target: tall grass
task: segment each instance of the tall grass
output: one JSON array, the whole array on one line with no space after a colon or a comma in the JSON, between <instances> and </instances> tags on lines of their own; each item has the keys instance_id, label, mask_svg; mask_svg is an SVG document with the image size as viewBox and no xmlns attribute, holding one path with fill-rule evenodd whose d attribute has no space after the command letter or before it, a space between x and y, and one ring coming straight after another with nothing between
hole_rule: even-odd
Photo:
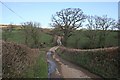
<instances>
[{"instance_id":1,"label":"tall grass","mask_svg":"<svg viewBox=\"0 0 120 80\"><path fill-rule=\"evenodd\" d=\"M48 71L46 59L45 56L46 58L46 53L45 55L46 51L41 49L43 51L40 51L40 55L37 57L36 62L35 64L34 64L30 67L24 71L23 77L28 78L47 78L48 76Z\"/></svg>"}]
</instances>

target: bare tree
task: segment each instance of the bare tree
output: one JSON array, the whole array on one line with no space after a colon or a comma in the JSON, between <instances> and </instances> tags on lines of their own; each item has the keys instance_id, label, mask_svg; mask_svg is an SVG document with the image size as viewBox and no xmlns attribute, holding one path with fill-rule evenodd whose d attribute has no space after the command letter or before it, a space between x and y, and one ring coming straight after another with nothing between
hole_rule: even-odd
<instances>
[{"instance_id":1,"label":"bare tree","mask_svg":"<svg viewBox=\"0 0 120 80\"><path fill-rule=\"evenodd\" d=\"M30 30L30 26L33 26L28 22L24 22L26 23L22 23L22 28L24 33L25 39L25 43L27 46L29 42Z\"/></svg>"},{"instance_id":2,"label":"bare tree","mask_svg":"<svg viewBox=\"0 0 120 80\"><path fill-rule=\"evenodd\" d=\"M87 18L87 22L89 23L86 24L88 31L87 30L86 35L90 40L90 47L93 48L97 46L95 46L96 42L95 44L96 40L97 34L99 35L99 39L98 43L99 47L104 47L105 45L106 37L109 33L110 32L106 30L111 29L115 27L116 25L116 21L114 19L106 17L108 16L106 15L101 16L103 17L97 16L88 16Z\"/></svg>"},{"instance_id":3,"label":"bare tree","mask_svg":"<svg viewBox=\"0 0 120 80\"><path fill-rule=\"evenodd\" d=\"M40 34L39 33L41 32L40 23L35 23L37 22L33 23L32 24L33 27L31 27L31 39L32 37L34 44L33 42L34 46L35 47L39 47L39 38Z\"/></svg>"},{"instance_id":4,"label":"bare tree","mask_svg":"<svg viewBox=\"0 0 120 80\"><path fill-rule=\"evenodd\" d=\"M82 27L82 23L83 23L86 17L85 16L80 8L66 8L68 9L63 9L60 11L55 13L57 14L53 15L52 16L52 21L51 25L54 27L58 27L61 31L62 30L64 38L64 44L66 47L68 37L70 37L71 36L73 31L80 27Z\"/></svg>"},{"instance_id":5,"label":"bare tree","mask_svg":"<svg viewBox=\"0 0 120 80\"><path fill-rule=\"evenodd\" d=\"M28 40L32 39L33 41L32 45L33 43L32 47L38 47L39 45L39 34L40 36L39 32L41 31L40 24L41 23L31 22L26 22L22 24L23 32L24 30L25 39L25 43L27 46L29 42L30 44L30 41Z\"/></svg>"},{"instance_id":6,"label":"bare tree","mask_svg":"<svg viewBox=\"0 0 120 80\"><path fill-rule=\"evenodd\" d=\"M95 21L96 19L99 30L101 30L103 31L100 31L99 38L99 43L100 47L104 47L105 43L106 35L108 35L107 31L108 32L107 30L112 28L112 27L116 25L116 21L114 19L106 17L108 16L106 15L101 16L103 17L96 16Z\"/></svg>"},{"instance_id":7,"label":"bare tree","mask_svg":"<svg viewBox=\"0 0 120 80\"><path fill-rule=\"evenodd\" d=\"M85 35L87 36L85 37L88 37L90 41L89 40L90 45L89 43L90 47L88 48L95 48L97 46L95 45L96 43L95 44L96 40L97 31L99 27L98 23L97 25L97 19L96 21L95 16L87 16L87 21L88 23L86 25L88 30L87 30Z\"/></svg>"},{"instance_id":8,"label":"bare tree","mask_svg":"<svg viewBox=\"0 0 120 80\"><path fill-rule=\"evenodd\" d=\"M120 19L119 18L117 23L117 20L115 24L113 27L110 28L113 30L120 30Z\"/></svg>"},{"instance_id":9,"label":"bare tree","mask_svg":"<svg viewBox=\"0 0 120 80\"><path fill-rule=\"evenodd\" d=\"M97 16L97 18L96 18L98 22L99 28L102 30L107 30L111 28L116 25L116 23L115 19L109 18L108 19L107 15L103 15L102 17Z\"/></svg>"}]
</instances>

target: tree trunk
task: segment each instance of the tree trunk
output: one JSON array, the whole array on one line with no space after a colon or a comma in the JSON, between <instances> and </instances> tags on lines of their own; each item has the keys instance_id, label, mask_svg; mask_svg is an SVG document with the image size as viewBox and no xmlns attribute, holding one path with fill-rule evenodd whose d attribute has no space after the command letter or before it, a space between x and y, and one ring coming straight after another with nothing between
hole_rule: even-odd
<instances>
[{"instance_id":1,"label":"tree trunk","mask_svg":"<svg viewBox=\"0 0 120 80\"><path fill-rule=\"evenodd\" d=\"M66 46L67 46L67 42L68 38L69 37L65 36L64 37L63 45Z\"/></svg>"}]
</instances>

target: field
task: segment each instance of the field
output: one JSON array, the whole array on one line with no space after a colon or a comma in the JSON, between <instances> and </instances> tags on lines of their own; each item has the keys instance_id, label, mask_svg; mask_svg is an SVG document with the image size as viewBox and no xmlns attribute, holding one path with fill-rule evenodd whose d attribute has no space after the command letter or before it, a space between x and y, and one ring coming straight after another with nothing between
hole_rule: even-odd
<instances>
[{"instance_id":1,"label":"field","mask_svg":"<svg viewBox=\"0 0 120 80\"><path fill-rule=\"evenodd\" d=\"M6 35L7 39L7 41L11 42L15 42L21 44L25 44L25 35L23 31L21 30L13 30L12 32L8 33L3 32L2 35L4 39L4 35ZM45 33L41 32L39 36L39 42L41 43L45 42L47 46L51 46L50 41L51 43L52 37L52 36ZM30 44L32 43L32 39L30 39L29 41L29 45ZM30 45L30 46L31 46L32 45Z\"/></svg>"},{"instance_id":2,"label":"field","mask_svg":"<svg viewBox=\"0 0 120 80\"><path fill-rule=\"evenodd\" d=\"M77 30L79 31L75 31L72 36L70 36L67 42L67 47L76 48L81 48L85 49L94 48L99 48L100 47L98 43L99 43L99 32L98 34L99 30L98 32L97 30L96 39L91 42L94 42L94 44L93 44L90 43L91 39L90 39L85 35L89 35L88 34L90 35L88 32L87 30ZM104 46L107 47L119 46L118 45L118 35L119 31L107 31L108 34L107 34L105 38L105 42ZM93 32L95 32L94 30ZM92 48L91 46L92 45Z\"/></svg>"},{"instance_id":3,"label":"field","mask_svg":"<svg viewBox=\"0 0 120 80\"><path fill-rule=\"evenodd\" d=\"M91 39L85 35L89 34L87 30L78 30L72 33L74 34L68 38L66 47L77 48L87 49L92 48L100 48L99 41L99 34L100 36L99 32L101 31L97 31L96 38L96 39L91 41ZM7 41L14 42L21 44L25 44L25 39L24 32L21 30L13 30L12 32L7 34L3 32L2 34L4 39L4 35L6 35L7 39ZM105 38L104 47L109 47L118 46L118 35L119 31L107 31L107 34ZM41 32L39 35L39 43L45 43L44 47L47 47L54 46L53 44L53 40L54 34L52 35L50 35L44 32ZM31 47L33 42L32 39L29 39L29 44L27 44ZM94 42L94 44L91 44L91 42ZM91 31L94 32L96 31Z\"/></svg>"}]
</instances>

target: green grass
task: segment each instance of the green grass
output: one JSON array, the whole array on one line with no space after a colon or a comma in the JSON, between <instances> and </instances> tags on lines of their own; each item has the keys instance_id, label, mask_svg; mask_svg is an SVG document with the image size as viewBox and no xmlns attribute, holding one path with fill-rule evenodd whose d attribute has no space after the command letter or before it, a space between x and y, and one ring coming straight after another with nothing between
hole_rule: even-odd
<instances>
[{"instance_id":1,"label":"green grass","mask_svg":"<svg viewBox=\"0 0 120 80\"><path fill-rule=\"evenodd\" d=\"M25 39L24 32L21 30L13 30L13 31L9 33L11 34L7 34L3 32L2 33L2 34L6 34L8 39L7 41L15 42L21 44L25 44ZM39 38L39 42L42 42L40 43L45 42L47 46L51 46L51 43L50 45L52 38L52 36L42 32L41 34L40 32ZM32 44L32 39L29 39L29 44ZM4 38L4 35L3 36Z\"/></svg>"},{"instance_id":2,"label":"green grass","mask_svg":"<svg viewBox=\"0 0 120 80\"><path fill-rule=\"evenodd\" d=\"M67 46L65 47L78 48L82 48L87 49L85 48L90 48L90 39L87 37L86 37L85 33L86 35L87 31L77 30L79 31L75 31L72 36L70 36L67 42ZM106 39L105 42L104 46L106 47L117 46L118 46L118 32L120 31L105 31L108 32L108 33L105 38ZM98 32L100 31L97 31L96 41L95 39L94 43L95 41L95 47L96 45L95 49L96 48L100 47L98 43L100 42L98 42L99 40L99 33ZM78 42L76 44L76 42L78 38Z\"/></svg>"},{"instance_id":3,"label":"green grass","mask_svg":"<svg viewBox=\"0 0 120 80\"><path fill-rule=\"evenodd\" d=\"M42 32L40 38L38 39L42 42L50 43L51 42L52 36L48 34Z\"/></svg>"},{"instance_id":4,"label":"green grass","mask_svg":"<svg viewBox=\"0 0 120 80\"><path fill-rule=\"evenodd\" d=\"M47 78L48 76L48 71L46 59L45 56L46 58L45 51L42 51L36 61L36 64L33 65L26 70L25 71L23 75L23 77L28 78Z\"/></svg>"},{"instance_id":5,"label":"green grass","mask_svg":"<svg viewBox=\"0 0 120 80\"><path fill-rule=\"evenodd\" d=\"M24 35L22 31L12 31L9 37L9 34L8 37L8 41L12 41L20 44L24 43Z\"/></svg>"},{"instance_id":6,"label":"green grass","mask_svg":"<svg viewBox=\"0 0 120 80\"><path fill-rule=\"evenodd\" d=\"M41 33L41 35L39 39L41 42L44 42L48 45L46 46L51 46L52 36L45 33Z\"/></svg>"},{"instance_id":7,"label":"green grass","mask_svg":"<svg viewBox=\"0 0 120 80\"><path fill-rule=\"evenodd\" d=\"M84 35L88 32L86 31L78 30L80 31L75 31L72 36L70 36L67 42L67 47L76 48L82 48L87 49L85 48L90 48L90 43L91 43L89 38L85 36L87 35ZM23 32L21 31L23 30L14 30L9 34L7 35L8 39L8 41L11 41L16 42L22 44L26 43L25 42L25 37ZM107 34L105 43L104 45L105 47L118 46L118 31L106 31L110 33L108 34ZM39 42L41 43L45 42L45 47L52 46L52 41L53 37L50 35L43 32L41 32L39 36ZM99 33L97 33L96 40L93 42L95 42L94 46L96 46L93 48L97 48L100 47L98 43L99 43ZM32 43L33 43L32 39L29 39L29 43L28 43L31 48ZM5 34L4 31L3 34Z\"/></svg>"},{"instance_id":8,"label":"green grass","mask_svg":"<svg viewBox=\"0 0 120 80\"><path fill-rule=\"evenodd\" d=\"M40 71L39 75L40 73L40 78L47 78L48 76L48 68L46 60L45 56L46 57L44 50L43 53L39 56L41 56L39 61L40 67Z\"/></svg>"}]
</instances>

